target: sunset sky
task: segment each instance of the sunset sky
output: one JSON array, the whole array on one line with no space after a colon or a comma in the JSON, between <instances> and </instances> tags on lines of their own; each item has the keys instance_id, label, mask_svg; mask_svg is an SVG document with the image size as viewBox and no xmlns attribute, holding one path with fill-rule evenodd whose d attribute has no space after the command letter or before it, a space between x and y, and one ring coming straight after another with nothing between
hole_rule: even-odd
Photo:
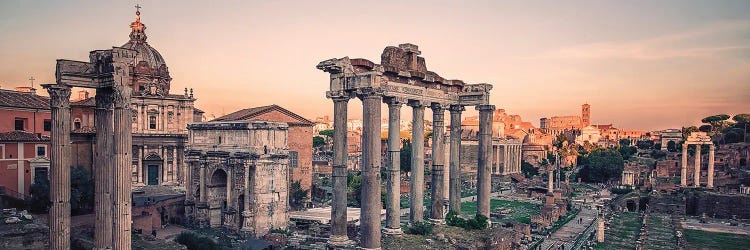
<instances>
[{"instance_id":1,"label":"sunset sky","mask_svg":"<svg viewBox=\"0 0 750 250\"><path fill-rule=\"evenodd\" d=\"M325 98L329 75L316 69L315 65L322 60L344 56L368 58L377 63L384 47L408 42L418 45L429 69L449 79L460 79L472 83L486 82L494 85L490 102L537 125L540 117L579 114L581 103L592 104L592 122L599 124L613 123L617 128L653 130L699 123L700 118L717 113L750 113L750 1L407 1L49 1L3 0L0 4L0 84L5 89L29 84L28 78L33 75L37 84L54 82L55 59L88 60L88 51L119 46L128 41L129 25L134 19L134 4L142 5L141 20L147 27L148 42L164 56L172 77L172 93L181 93L184 87L194 88L198 108L217 116L246 107L277 104L309 118L332 114L333 104ZM360 101L354 101L349 105L351 118L360 117Z\"/></svg>"}]
</instances>

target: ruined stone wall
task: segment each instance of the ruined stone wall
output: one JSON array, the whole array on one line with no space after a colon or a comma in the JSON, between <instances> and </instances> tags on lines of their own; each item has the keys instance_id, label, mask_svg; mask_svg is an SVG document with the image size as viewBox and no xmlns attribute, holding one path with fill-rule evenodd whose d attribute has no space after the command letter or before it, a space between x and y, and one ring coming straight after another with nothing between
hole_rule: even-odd
<instances>
[{"instance_id":1,"label":"ruined stone wall","mask_svg":"<svg viewBox=\"0 0 750 250\"><path fill-rule=\"evenodd\" d=\"M686 211L688 215L700 216L704 213L709 217L713 217L725 219L732 218L733 215L736 215L738 219L750 219L750 210L746 209L750 206L750 196L746 195L727 194L723 194L701 191L694 191L686 194Z\"/></svg>"},{"instance_id":2,"label":"ruined stone wall","mask_svg":"<svg viewBox=\"0 0 750 250\"><path fill-rule=\"evenodd\" d=\"M462 144L460 147L460 165L462 173L469 172L476 172L478 164L478 145L470 145Z\"/></svg>"}]
</instances>

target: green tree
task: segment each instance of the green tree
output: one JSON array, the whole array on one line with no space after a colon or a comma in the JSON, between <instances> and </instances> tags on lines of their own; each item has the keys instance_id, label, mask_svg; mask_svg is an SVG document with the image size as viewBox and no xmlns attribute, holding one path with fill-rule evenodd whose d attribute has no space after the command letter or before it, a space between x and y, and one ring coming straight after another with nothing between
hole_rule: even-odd
<instances>
[{"instance_id":1,"label":"green tree","mask_svg":"<svg viewBox=\"0 0 750 250\"><path fill-rule=\"evenodd\" d=\"M290 205L293 210L299 210L303 208L306 201L308 200L309 190L303 189L300 181L292 181L290 188L289 199Z\"/></svg>"},{"instance_id":2,"label":"green tree","mask_svg":"<svg viewBox=\"0 0 750 250\"><path fill-rule=\"evenodd\" d=\"M334 130L332 129L326 129L328 130L323 130L319 132L319 135L322 135L327 136L331 138L333 138L334 134Z\"/></svg>"},{"instance_id":3,"label":"green tree","mask_svg":"<svg viewBox=\"0 0 750 250\"><path fill-rule=\"evenodd\" d=\"M722 130L726 127L728 126L727 120L731 117L730 116L726 114L721 114L717 115L714 115L706 117L701 120L701 122L706 123L711 125L711 132L715 133Z\"/></svg>"},{"instance_id":4,"label":"green tree","mask_svg":"<svg viewBox=\"0 0 750 250\"><path fill-rule=\"evenodd\" d=\"M637 148L632 146L622 146L618 148L619 153L621 154L623 159L627 160L628 159L637 152Z\"/></svg>"},{"instance_id":5,"label":"green tree","mask_svg":"<svg viewBox=\"0 0 750 250\"><path fill-rule=\"evenodd\" d=\"M637 141L636 145L638 149L649 149L653 148L654 144L655 143L651 140L643 140L641 141Z\"/></svg>"},{"instance_id":6,"label":"green tree","mask_svg":"<svg viewBox=\"0 0 750 250\"><path fill-rule=\"evenodd\" d=\"M598 148L591 152L588 156L584 157L586 165L580 170L579 175L585 182L607 182L611 180L620 178L621 175L624 168L624 161L622 156L617 150L611 149Z\"/></svg>"},{"instance_id":7,"label":"green tree","mask_svg":"<svg viewBox=\"0 0 750 250\"><path fill-rule=\"evenodd\" d=\"M667 146L667 150L670 152L677 152L678 148L677 149L677 144L673 141L668 141Z\"/></svg>"},{"instance_id":8,"label":"green tree","mask_svg":"<svg viewBox=\"0 0 750 250\"><path fill-rule=\"evenodd\" d=\"M620 139L619 141L619 145L622 146L630 146L631 142L629 139Z\"/></svg>"},{"instance_id":9,"label":"green tree","mask_svg":"<svg viewBox=\"0 0 750 250\"><path fill-rule=\"evenodd\" d=\"M402 141L402 147L400 150L400 171L405 173L409 173L411 170L411 157L412 145L410 141L411 140L405 139L403 140Z\"/></svg>"},{"instance_id":10,"label":"green tree","mask_svg":"<svg viewBox=\"0 0 750 250\"><path fill-rule=\"evenodd\" d=\"M36 213L47 213L50 203L50 184L48 179L46 175L36 175L35 178L34 184L32 184L30 188L30 192L31 198L27 202L31 212Z\"/></svg>"},{"instance_id":11,"label":"green tree","mask_svg":"<svg viewBox=\"0 0 750 250\"><path fill-rule=\"evenodd\" d=\"M750 114L738 114L734 116L733 115L732 120L733 120L737 123L750 123Z\"/></svg>"},{"instance_id":12,"label":"green tree","mask_svg":"<svg viewBox=\"0 0 750 250\"><path fill-rule=\"evenodd\" d=\"M687 139L688 136L693 132L699 132L698 127L694 126L689 126L691 127L683 127L682 130L682 135L683 139Z\"/></svg>"},{"instance_id":13,"label":"green tree","mask_svg":"<svg viewBox=\"0 0 750 250\"><path fill-rule=\"evenodd\" d=\"M317 148L323 146L325 143L325 139L323 137L319 136L314 136L313 139L313 147Z\"/></svg>"},{"instance_id":14,"label":"green tree","mask_svg":"<svg viewBox=\"0 0 750 250\"><path fill-rule=\"evenodd\" d=\"M346 196L350 196L354 199L348 199L348 206L355 207L360 207L361 201L361 175L356 175L352 173L348 173L347 178L347 191L348 195Z\"/></svg>"},{"instance_id":15,"label":"green tree","mask_svg":"<svg viewBox=\"0 0 750 250\"><path fill-rule=\"evenodd\" d=\"M71 209L71 213L75 215L88 213L93 211L94 201L94 181L91 173L85 167L80 166L75 168L71 168L71 195L70 199Z\"/></svg>"},{"instance_id":16,"label":"green tree","mask_svg":"<svg viewBox=\"0 0 750 250\"><path fill-rule=\"evenodd\" d=\"M524 160L523 159L521 163L522 165L522 169L521 169L523 174L526 178L530 178L539 174L539 170L531 164L527 162Z\"/></svg>"}]
</instances>

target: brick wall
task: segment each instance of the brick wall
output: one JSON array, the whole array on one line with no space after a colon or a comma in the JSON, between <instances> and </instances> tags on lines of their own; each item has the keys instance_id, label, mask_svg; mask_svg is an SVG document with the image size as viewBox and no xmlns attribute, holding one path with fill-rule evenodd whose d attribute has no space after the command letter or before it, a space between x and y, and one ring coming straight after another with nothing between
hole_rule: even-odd
<instances>
[{"instance_id":1,"label":"brick wall","mask_svg":"<svg viewBox=\"0 0 750 250\"><path fill-rule=\"evenodd\" d=\"M313 129L312 125L299 125L293 124L299 122L297 119L281 112L275 110L259 115L252 119L256 120L293 123L289 126L287 142L290 151L296 151L298 154L298 166L291 169L292 181L300 181L303 189L310 189L312 181L312 139L313 135L312 130Z\"/></svg>"}]
</instances>

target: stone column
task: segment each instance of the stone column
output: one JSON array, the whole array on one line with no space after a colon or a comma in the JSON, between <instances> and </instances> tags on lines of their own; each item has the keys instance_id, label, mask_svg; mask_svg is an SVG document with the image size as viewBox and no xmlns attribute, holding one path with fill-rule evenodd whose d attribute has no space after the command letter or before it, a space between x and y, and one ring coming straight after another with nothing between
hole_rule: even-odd
<instances>
[{"instance_id":1,"label":"stone column","mask_svg":"<svg viewBox=\"0 0 750 250\"><path fill-rule=\"evenodd\" d=\"M549 194L553 193L554 189L554 183L553 185L554 175L554 170L551 166L547 166L549 167L548 174L548 181L547 185L548 191Z\"/></svg>"},{"instance_id":2,"label":"stone column","mask_svg":"<svg viewBox=\"0 0 750 250\"><path fill-rule=\"evenodd\" d=\"M185 174L185 183L184 183L186 191L186 199L189 203L193 203L194 201L193 187L192 182L193 184L191 177L192 169L194 166L194 162L191 157L186 163L186 165L188 169Z\"/></svg>"},{"instance_id":3,"label":"stone column","mask_svg":"<svg viewBox=\"0 0 750 250\"><path fill-rule=\"evenodd\" d=\"M95 212L94 249L112 249L113 226L112 205L112 194L113 158L113 97L111 88L97 88L95 97L96 105L95 115L96 139L95 163L93 168L94 176L95 192L94 196L95 202Z\"/></svg>"},{"instance_id":4,"label":"stone column","mask_svg":"<svg viewBox=\"0 0 750 250\"><path fill-rule=\"evenodd\" d=\"M137 181L138 185L143 185L143 161L145 156L144 153L145 152L143 146L141 146L139 147L138 148L139 155L138 160L138 164L136 174L137 172Z\"/></svg>"},{"instance_id":5,"label":"stone column","mask_svg":"<svg viewBox=\"0 0 750 250\"><path fill-rule=\"evenodd\" d=\"M51 207L49 213L49 225L50 229L49 240L49 249L58 250L66 250L70 249L70 167L71 161L70 157L71 153L70 142L70 98L71 90L69 86L57 84L45 86L50 96L50 100L52 124L51 132L50 169L50 195Z\"/></svg>"},{"instance_id":6,"label":"stone column","mask_svg":"<svg viewBox=\"0 0 750 250\"><path fill-rule=\"evenodd\" d=\"M159 179L159 183L160 185L164 185L167 179L167 171L168 167L167 158L168 151L166 146L161 146L161 153L162 161L161 172L160 170L161 175Z\"/></svg>"},{"instance_id":7,"label":"stone column","mask_svg":"<svg viewBox=\"0 0 750 250\"><path fill-rule=\"evenodd\" d=\"M411 157L410 202L410 221L411 223L423 221L424 197L424 113L425 105L420 101L409 101L408 105L412 107L413 114L412 119L412 148Z\"/></svg>"},{"instance_id":8,"label":"stone column","mask_svg":"<svg viewBox=\"0 0 750 250\"><path fill-rule=\"evenodd\" d=\"M694 178L694 187L700 187L700 182L701 154L701 144L696 144L695 147L695 159Z\"/></svg>"},{"instance_id":9,"label":"stone column","mask_svg":"<svg viewBox=\"0 0 750 250\"><path fill-rule=\"evenodd\" d=\"M688 155L688 151L687 151L689 144L685 141L682 146L682 153L681 172L681 176L680 183L681 187L687 187L687 173Z\"/></svg>"},{"instance_id":10,"label":"stone column","mask_svg":"<svg viewBox=\"0 0 750 250\"><path fill-rule=\"evenodd\" d=\"M177 153L177 147L173 147L172 150L172 158L171 173L169 174L170 178L170 181L173 183L177 183L176 177L177 175L177 169L178 171L177 164L178 160Z\"/></svg>"},{"instance_id":11,"label":"stone column","mask_svg":"<svg viewBox=\"0 0 750 250\"><path fill-rule=\"evenodd\" d=\"M713 184L714 178L714 168L715 158L714 154L715 152L715 147L713 144L709 144L708 168L707 173L707 188L713 188L714 186L714 182Z\"/></svg>"},{"instance_id":12,"label":"stone column","mask_svg":"<svg viewBox=\"0 0 750 250\"><path fill-rule=\"evenodd\" d=\"M388 105L389 110L388 139L388 173L386 215L386 227L383 233L390 234L401 234L400 223L400 135L400 110L404 101L397 98L389 98L385 100Z\"/></svg>"},{"instance_id":13,"label":"stone column","mask_svg":"<svg viewBox=\"0 0 750 250\"><path fill-rule=\"evenodd\" d=\"M444 105L437 103L433 103L431 107L433 115L432 152L431 191L431 201L430 220L435 223L441 224L444 223L443 202L445 200L444 187L444 174L445 150L444 117L445 109Z\"/></svg>"},{"instance_id":14,"label":"stone column","mask_svg":"<svg viewBox=\"0 0 750 250\"><path fill-rule=\"evenodd\" d=\"M490 165L491 159L492 137L492 116L495 109L495 105L479 105L475 107L479 112L479 139L478 162L478 188L477 192L478 196L477 203L477 213L489 218L490 214L491 178Z\"/></svg>"},{"instance_id":15,"label":"stone column","mask_svg":"<svg viewBox=\"0 0 750 250\"><path fill-rule=\"evenodd\" d=\"M132 120L130 104L132 87L124 85L113 86L114 104L114 147L115 161L112 181L114 185L112 190L114 207L113 210L113 249L130 249L131 245L131 206L132 144Z\"/></svg>"},{"instance_id":16,"label":"stone column","mask_svg":"<svg viewBox=\"0 0 750 250\"><path fill-rule=\"evenodd\" d=\"M207 196L206 175L206 164L205 160L202 159L200 162L199 181L199 202L202 203L206 203L207 201Z\"/></svg>"},{"instance_id":17,"label":"stone column","mask_svg":"<svg viewBox=\"0 0 750 250\"><path fill-rule=\"evenodd\" d=\"M334 115L333 158L332 181L333 191L331 217L331 235L328 243L333 247L342 247L351 244L348 238L347 231L347 167L348 152L347 151L347 124L348 102L350 98L349 93L340 93L328 92L327 97L333 100L334 106Z\"/></svg>"},{"instance_id":18,"label":"stone column","mask_svg":"<svg viewBox=\"0 0 750 250\"><path fill-rule=\"evenodd\" d=\"M242 213L243 219L243 224L240 231L247 232L251 232L253 228L250 228L252 217L250 206L250 191L252 188L250 184L251 173L250 166L250 162L245 162L244 167L244 177L243 175L244 189L243 209Z\"/></svg>"},{"instance_id":19,"label":"stone column","mask_svg":"<svg viewBox=\"0 0 750 250\"><path fill-rule=\"evenodd\" d=\"M450 131L451 129L450 138L450 163L449 202L451 211L457 214L460 214L461 197L461 187L460 158L461 132L461 113L464 109L464 107L457 105L452 105L450 108L450 116L451 122Z\"/></svg>"},{"instance_id":20,"label":"stone column","mask_svg":"<svg viewBox=\"0 0 750 250\"><path fill-rule=\"evenodd\" d=\"M233 195L232 197L233 184L232 182L233 176L233 172L232 167L231 165L227 167L227 173L226 200L228 204L232 204L233 198L232 200Z\"/></svg>"},{"instance_id":21,"label":"stone column","mask_svg":"<svg viewBox=\"0 0 750 250\"><path fill-rule=\"evenodd\" d=\"M605 228L604 223L604 219L602 216L598 216L596 223L597 223L596 234L596 238L597 242L601 243L604 242L604 232Z\"/></svg>"},{"instance_id":22,"label":"stone column","mask_svg":"<svg viewBox=\"0 0 750 250\"><path fill-rule=\"evenodd\" d=\"M380 171L381 157L381 110L382 96L377 89L372 89L366 88L358 90L358 97L362 100L363 106L362 158L361 210L360 217L361 227L360 232L361 234L360 247L364 249L379 249L381 244L380 215L382 206L381 201Z\"/></svg>"},{"instance_id":23,"label":"stone column","mask_svg":"<svg viewBox=\"0 0 750 250\"><path fill-rule=\"evenodd\" d=\"M139 177L142 184L143 182L145 186L146 185L148 184L148 169L145 169L142 165L141 167L141 176ZM145 159L148 147L147 145L143 145L142 152L142 158L141 163Z\"/></svg>"}]
</instances>

